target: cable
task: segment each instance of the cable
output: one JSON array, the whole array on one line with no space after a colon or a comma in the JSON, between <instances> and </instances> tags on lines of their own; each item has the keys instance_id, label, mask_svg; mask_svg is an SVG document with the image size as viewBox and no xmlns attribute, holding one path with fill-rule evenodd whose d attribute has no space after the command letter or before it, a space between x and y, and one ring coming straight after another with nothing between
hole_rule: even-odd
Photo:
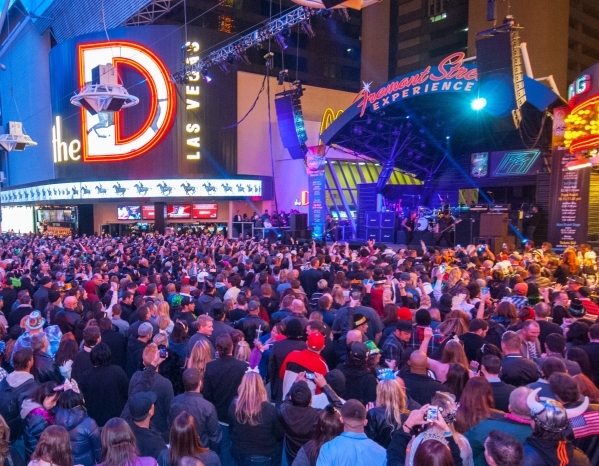
<instances>
[{"instance_id":1,"label":"cable","mask_svg":"<svg viewBox=\"0 0 599 466\"><path fill-rule=\"evenodd\" d=\"M268 72L264 77L261 88L253 103L247 113L237 122L229 126L223 127L220 129L227 130L225 129L230 129L236 127L242 123L249 115L254 109L261 95L265 88L265 84L267 79L268 79Z\"/></svg>"}]
</instances>

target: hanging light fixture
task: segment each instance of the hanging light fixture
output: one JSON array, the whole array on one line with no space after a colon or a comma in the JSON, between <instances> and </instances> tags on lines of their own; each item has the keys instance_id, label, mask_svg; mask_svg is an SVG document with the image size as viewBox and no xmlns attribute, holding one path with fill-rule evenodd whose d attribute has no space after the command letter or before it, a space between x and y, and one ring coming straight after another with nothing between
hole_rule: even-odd
<instances>
[{"instance_id":1,"label":"hanging light fixture","mask_svg":"<svg viewBox=\"0 0 599 466\"><path fill-rule=\"evenodd\" d=\"M84 107L87 111L93 115L101 112L108 113L118 112L123 108L128 108L136 105L140 102L138 98L129 94L125 88L118 81L116 67L109 65L100 65L92 70L92 79L91 83L87 83L81 91L70 99L71 104L80 107Z\"/></svg>"},{"instance_id":2,"label":"hanging light fixture","mask_svg":"<svg viewBox=\"0 0 599 466\"><path fill-rule=\"evenodd\" d=\"M27 135L23 131L21 122L14 122L10 121L8 124L9 133L0 135L0 145L6 152L15 151L23 151L28 146L36 146L37 144Z\"/></svg>"}]
</instances>

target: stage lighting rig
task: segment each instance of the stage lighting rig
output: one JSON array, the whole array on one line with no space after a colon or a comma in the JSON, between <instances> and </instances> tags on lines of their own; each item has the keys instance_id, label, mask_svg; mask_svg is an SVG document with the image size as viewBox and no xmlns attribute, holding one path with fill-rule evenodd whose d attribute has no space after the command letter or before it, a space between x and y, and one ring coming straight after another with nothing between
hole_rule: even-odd
<instances>
[{"instance_id":1,"label":"stage lighting rig","mask_svg":"<svg viewBox=\"0 0 599 466\"><path fill-rule=\"evenodd\" d=\"M131 107L139 103L139 99L129 94L125 88L118 81L116 67L109 65L100 65L92 70L92 81L86 84L84 88L77 94L70 99L71 104L80 107L84 107L87 111L93 115L101 112L108 113L118 112L123 108Z\"/></svg>"}]
</instances>

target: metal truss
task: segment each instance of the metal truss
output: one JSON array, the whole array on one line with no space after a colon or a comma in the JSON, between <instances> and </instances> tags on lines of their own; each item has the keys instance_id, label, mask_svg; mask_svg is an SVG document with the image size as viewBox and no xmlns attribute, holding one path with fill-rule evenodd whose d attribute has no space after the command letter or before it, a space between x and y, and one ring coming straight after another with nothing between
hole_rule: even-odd
<instances>
[{"instance_id":1,"label":"metal truss","mask_svg":"<svg viewBox=\"0 0 599 466\"><path fill-rule=\"evenodd\" d=\"M136 26L152 24L155 20L168 13L177 6L183 3L183 0L152 0L151 2L128 19L123 24L123 26Z\"/></svg>"},{"instance_id":2,"label":"metal truss","mask_svg":"<svg viewBox=\"0 0 599 466\"><path fill-rule=\"evenodd\" d=\"M260 28L217 50L193 64L188 65L171 75L172 80L179 84L185 83L186 77L192 74L197 74L210 67L224 62L230 57L243 61L246 50L274 37L285 29L299 24L309 20L313 13L312 9L305 7L300 7L274 20L270 21Z\"/></svg>"}]
</instances>

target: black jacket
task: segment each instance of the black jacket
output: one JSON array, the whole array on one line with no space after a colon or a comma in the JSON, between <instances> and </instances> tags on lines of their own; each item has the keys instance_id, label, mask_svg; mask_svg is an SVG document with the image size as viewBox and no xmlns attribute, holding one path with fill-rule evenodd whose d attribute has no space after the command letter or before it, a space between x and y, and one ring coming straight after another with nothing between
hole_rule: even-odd
<instances>
[{"instance_id":1,"label":"black jacket","mask_svg":"<svg viewBox=\"0 0 599 466\"><path fill-rule=\"evenodd\" d=\"M366 405L370 402L375 402L376 396L377 378L370 370L355 368L344 363L336 367L345 375L346 381L346 387L344 395L344 399L358 399L362 404Z\"/></svg>"},{"instance_id":2,"label":"black jacket","mask_svg":"<svg viewBox=\"0 0 599 466\"><path fill-rule=\"evenodd\" d=\"M108 345L111 351L112 356L111 361L112 363L117 365L126 370L127 364L127 339L124 335L117 331L112 330L108 330L101 333L102 342Z\"/></svg>"},{"instance_id":3,"label":"black jacket","mask_svg":"<svg viewBox=\"0 0 599 466\"><path fill-rule=\"evenodd\" d=\"M503 358L501 368L501 372L500 376L501 380L516 387L524 386L537 381L539 379L540 373L537 365L532 361L517 355L508 355Z\"/></svg>"},{"instance_id":4,"label":"black jacket","mask_svg":"<svg viewBox=\"0 0 599 466\"><path fill-rule=\"evenodd\" d=\"M63 427L68 431L73 455L74 464L80 464L84 466L92 466L101 461L102 448L99 428L95 421L89 417L85 408L80 406L68 410L59 408L56 411L55 424Z\"/></svg>"},{"instance_id":5,"label":"black jacket","mask_svg":"<svg viewBox=\"0 0 599 466\"><path fill-rule=\"evenodd\" d=\"M508 409L509 401L509 397L511 393L516 387L502 381L497 382L491 382L491 386L493 394L495 408L506 413L510 411Z\"/></svg>"},{"instance_id":6,"label":"black jacket","mask_svg":"<svg viewBox=\"0 0 599 466\"><path fill-rule=\"evenodd\" d=\"M231 440L231 452L234 457L247 457L256 455L274 457L278 452L278 445L284 435L284 431L279 421L276 408L271 404L267 402L262 403L260 421L258 425L252 426L247 423L240 423L236 420L235 413L235 401L233 401L229 409L229 429Z\"/></svg>"},{"instance_id":7,"label":"black jacket","mask_svg":"<svg viewBox=\"0 0 599 466\"><path fill-rule=\"evenodd\" d=\"M168 417L168 423L169 429L177 415L184 411L188 413L194 418L202 446L219 453L221 449L222 433L216 410L213 404L205 400L201 393L191 392L186 392L175 397L172 401Z\"/></svg>"},{"instance_id":8,"label":"black jacket","mask_svg":"<svg viewBox=\"0 0 599 466\"><path fill-rule=\"evenodd\" d=\"M532 437L528 437L524 445L524 457L523 466L558 466L565 463L560 462L557 455L558 443L555 441L543 440L530 436ZM574 447L570 442L566 442L566 454L568 461L568 466L590 466L591 464L588 458L582 451Z\"/></svg>"},{"instance_id":9,"label":"black jacket","mask_svg":"<svg viewBox=\"0 0 599 466\"><path fill-rule=\"evenodd\" d=\"M279 376L279 371L287 355L293 351L305 349L307 347L305 342L302 340L289 338L284 340L278 341L273 344L268 365L268 374L271 384L271 396L274 401L282 401L283 380Z\"/></svg>"},{"instance_id":10,"label":"black jacket","mask_svg":"<svg viewBox=\"0 0 599 466\"><path fill-rule=\"evenodd\" d=\"M67 309L63 309L56 313L54 324L58 325L62 333L65 334L71 332L77 337L75 338L80 338L80 327L82 323L81 316L76 312L72 310Z\"/></svg>"},{"instance_id":11,"label":"black jacket","mask_svg":"<svg viewBox=\"0 0 599 466\"><path fill-rule=\"evenodd\" d=\"M259 317L255 315L249 315L234 323L234 328L242 331L245 337L245 341L249 343L250 347L253 348L257 330L260 328L262 329L262 334L270 333L270 325L265 321Z\"/></svg>"},{"instance_id":12,"label":"black jacket","mask_svg":"<svg viewBox=\"0 0 599 466\"><path fill-rule=\"evenodd\" d=\"M220 358L210 362L206 366L206 371L204 377L204 382L202 392L205 399L214 405L220 422L228 423L228 411L231 403L236 396L243 377L248 367L247 363L238 360L230 356L220 356Z\"/></svg>"},{"instance_id":13,"label":"black jacket","mask_svg":"<svg viewBox=\"0 0 599 466\"><path fill-rule=\"evenodd\" d=\"M406 394L412 399L422 406L429 403L437 391L447 391L446 386L426 375L417 374L410 372L408 368L403 368L400 375L404 382L406 387Z\"/></svg>"},{"instance_id":14,"label":"black jacket","mask_svg":"<svg viewBox=\"0 0 599 466\"><path fill-rule=\"evenodd\" d=\"M147 345L147 343L140 341L136 336L130 336L128 340L127 347L127 357L126 372L128 377L132 377L135 372L141 368L143 351Z\"/></svg>"},{"instance_id":15,"label":"black jacket","mask_svg":"<svg viewBox=\"0 0 599 466\"><path fill-rule=\"evenodd\" d=\"M318 289L318 281L323 278L323 270L311 268L301 272L299 278L304 291L309 299L311 299L313 293L315 293Z\"/></svg>"},{"instance_id":16,"label":"black jacket","mask_svg":"<svg viewBox=\"0 0 599 466\"><path fill-rule=\"evenodd\" d=\"M83 348L78 351L73 361L71 376L78 382L82 379L83 374L89 369L93 368L90 357L90 352Z\"/></svg>"},{"instance_id":17,"label":"black jacket","mask_svg":"<svg viewBox=\"0 0 599 466\"><path fill-rule=\"evenodd\" d=\"M312 439L319 415L321 410L308 406L305 407L294 405L288 397L279 408L279 419L285 432L285 449L289 465L293 462L300 448ZM330 386L326 385L323 390L329 400L336 408L340 408L343 404L340 399Z\"/></svg>"},{"instance_id":18,"label":"black jacket","mask_svg":"<svg viewBox=\"0 0 599 466\"><path fill-rule=\"evenodd\" d=\"M396 419L390 424L386 415L384 406L381 406L370 409L367 413L367 420L368 422L365 428L365 434L372 440L376 442L384 448L387 449L391 441L393 432L402 426L408 416L407 414L401 416L401 418L398 423Z\"/></svg>"},{"instance_id":19,"label":"black jacket","mask_svg":"<svg viewBox=\"0 0 599 466\"><path fill-rule=\"evenodd\" d=\"M32 301L34 308L42 312L45 310L47 305L49 301L48 292L48 288L44 287L45 286L40 286L36 292L32 295Z\"/></svg>"},{"instance_id":20,"label":"black jacket","mask_svg":"<svg viewBox=\"0 0 599 466\"><path fill-rule=\"evenodd\" d=\"M167 448L165 441L158 431L151 427L149 428L138 427L134 422L130 421L129 425L136 439L140 454L140 456L152 457L157 459L161 452L163 450Z\"/></svg>"},{"instance_id":21,"label":"black jacket","mask_svg":"<svg viewBox=\"0 0 599 466\"><path fill-rule=\"evenodd\" d=\"M95 367L85 372L79 382L79 386L86 401L87 409L89 414L97 423L101 428L111 418L120 416L127 402L128 394L129 380L123 369L115 365Z\"/></svg>"},{"instance_id":22,"label":"black jacket","mask_svg":"<svg viewBox=\"0 0 599 466\"><path fill-rule=\"evenodd\" d=\"M39 383L44 383L50 381L54 381L59 384L63 383L64 377L61 375L58 367L52 358L46 353L40 350L34 352L34 363L31 372L35 379Z\"/></svg>"},{"instance_id":23,"label":"black jacket","mask_svg":"<svg viewBox=\"0 0 599 466\"><path fill-rule=\"evenodd\" d=\"M203 314L207 314L213 318L213 309L216 304L222 304L222 300L215 293L214 295L204 294L198 299L197 303L197 307L196 314L200 315Z\"/></svg>"}]
</instances>

